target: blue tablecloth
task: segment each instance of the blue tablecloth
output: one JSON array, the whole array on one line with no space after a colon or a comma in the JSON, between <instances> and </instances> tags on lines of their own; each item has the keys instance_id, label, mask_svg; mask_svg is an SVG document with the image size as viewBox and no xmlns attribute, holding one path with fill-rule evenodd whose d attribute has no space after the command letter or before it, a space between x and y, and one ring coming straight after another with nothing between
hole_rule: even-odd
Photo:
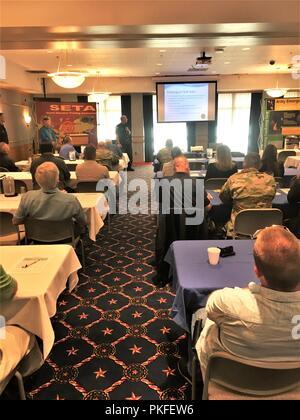
<instances>
[{"instance_id":1,"label":"blue tablecloth","mask_svg":"<svg viewBox=\"0 0 300 420\"><path fill-rule=\"evenodd\" d=\"M219 197L219 192L209 190L209 193L213 196L212 205L213 206L209 214L212 220L213 220L217 223L225 223L230 220L231 211L232 207L231 205L222 203ZM273 207L280 209L283 213L285 219L295 217L297 216L298 212L297 206L292 206L288 203L287 198L287 194L280 190L278 190L276 195L273 201Z\"/></svg>"},{"instance_id":2,"label":"blue tablecloth","mask_svg":"<svg viewBox=\"0 0 300 420\"><path fill-rule=\"evenodd\" d=\"M198 309L206 305L207 297L212 291L226 287L246 287L250 281L257 281L253 269L254 262L253 257L253 241L249 240L231 241L233 240L219 241L178 241L173 243L169 249L165 259L170 265L171 273L173 277L173 286L176 293L172 309L172 317L177 324L190 333L190 327L192 314ZM232 245L237 255L220 259L220 263L216 266L212 266L208 264L207 248L213 246L225 247Z\"/></svg>"}]
</instances>

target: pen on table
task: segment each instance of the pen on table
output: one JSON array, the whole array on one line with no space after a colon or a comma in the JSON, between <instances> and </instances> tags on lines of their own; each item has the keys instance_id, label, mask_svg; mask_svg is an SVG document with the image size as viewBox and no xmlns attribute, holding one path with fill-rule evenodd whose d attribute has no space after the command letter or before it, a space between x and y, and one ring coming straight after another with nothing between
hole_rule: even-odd
<instances>
[{"instance_id":1,"label":"pen on table","mask_svg":"<svg viewBox=\"0 0 300 420\"><path fill-rule=\"evenodd\" d=\"M39 258L37 259L36 259L32 262L28 264L26 264L23 266L22 267L22 268L26 268L42 260Z\"/></svg>"}]
</instances>

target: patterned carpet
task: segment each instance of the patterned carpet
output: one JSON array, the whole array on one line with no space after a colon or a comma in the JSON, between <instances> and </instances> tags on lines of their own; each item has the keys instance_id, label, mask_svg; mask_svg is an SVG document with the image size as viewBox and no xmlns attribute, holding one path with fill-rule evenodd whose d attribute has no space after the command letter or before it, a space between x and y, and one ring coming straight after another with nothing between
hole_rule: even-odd
<instances>
[{"instance_id":1,"label":"patterned carpet","mask_svg":"<svg viewBox=\"0 0 300 420\"><path fill-rule=\"evenodd\" d=\"M53 319L56 341L50 356L42 368L31 377L26 379L25 388L29 399L52 399L83 400L98 399L125 400L151 399L155 400L186 399L190 397L189 385L182 379L177 369L177 362L180 356L186 353L186 338L184 333L170 318L170 311L174 295L169 288L158 289L150 282L155 270L149 263L154 255L155 217L150 215L114 215L111 221L111 232L105 227L99 234L95 243L86 243L87 267L80 275L79 285L73 293L64 292L59 299L57 315ZM149 181L152 175L152 167L138 168L132 177L137 175Z\"/></svg>"}]
</instances>

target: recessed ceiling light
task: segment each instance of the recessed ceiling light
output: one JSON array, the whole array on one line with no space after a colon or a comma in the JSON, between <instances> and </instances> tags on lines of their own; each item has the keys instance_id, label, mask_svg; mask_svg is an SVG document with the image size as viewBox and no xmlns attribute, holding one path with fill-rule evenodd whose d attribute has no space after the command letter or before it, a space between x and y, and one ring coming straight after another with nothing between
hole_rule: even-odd
<instances>
[{"instance_id":1,"label":"recessed ceiling light","mask_svg":"<svg viewBox=\"0 0 300 420\"><path fill-rule=\"evenodd\" d=\"M160 72L156 72L155 75L160 75Z\"/></svg>"},{"instance_id":2,"label":"recessed ceiling light","mask_svg":"<svg viewBox=\"0 0 300 420\"><path fill-rule=\"evenodd\" d=\"M230 64L230 61L226 61L226 62L223 63L227 65Z\"/></svg>"},{"instance_id":3,"label":"recessed ceiling light","mask_svg":"<svg viewBox=\"0 0 300 420\"><path fill-rule=\"evenodd\" d=\"M47 50L48 55L49 54L53 53L53 51L51 50Z\"/></svg>"},{"instance_id":4,"label":"recessed ceiling light","mask_svg":"<svg viewBox=\"0 0 300 420\"><path fill-rule=\"evenodd\" d=\"M245 47L241 49L243 50L241 51L246 51L250 50L250 47Z\"/></svg>"},{"instance_id":5,"label":"recessed ceiling light","mask_svg":"<svg viewBox=\"0 0 300 420\"><path fill-rule=\"evenodd\" d=\"M70 64L65 65L68 67L72 67L74 65Z\"/></svg>"},{"instance_id":6,"label":"recessed ceiling light","mask_svg":"<svg viewBox=\"0 0 300 420\"><path fill-rule=\"evenodd\" d=\"M162 66L162 63L158 63L155 65L159 66Z\"/></svg>"},{"instance_id":7,"label":"recessed ceiling light","mask_svg":"<svg viewBox=\"0 0 300 420\"><path fill-rule=\"evenodd\" d=\"M167 50L163 49L158 50L162 53L167 52L165 51Z\"/></svg>"},{"instance_id":8,"label":"recessed ceiling light","mask_svg":"<svg viewBox=\"0 0 300 420\"><path fill-rule=\"evenodd\" d=\"M215 74L218 72L214 70L213 69L212 73Z\"/></svg>"}]
</instances>

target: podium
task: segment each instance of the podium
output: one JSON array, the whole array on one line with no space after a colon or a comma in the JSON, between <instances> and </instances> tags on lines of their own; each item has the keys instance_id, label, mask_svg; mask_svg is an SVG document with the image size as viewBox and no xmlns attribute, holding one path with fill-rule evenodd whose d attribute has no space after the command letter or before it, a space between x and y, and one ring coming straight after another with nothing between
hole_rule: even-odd
<instances>
[{"instance_id":1,"label":"podium","mask_svg":"<svg viewBox=\"0 0 300 420\"><path fill-rule=\"evenodd\" d=\"M72 140L73 145L76 146L86 146L88 143L88 134L82 133L78 133L80 134L71 134Z\"/></svg>"}]
</instances>

